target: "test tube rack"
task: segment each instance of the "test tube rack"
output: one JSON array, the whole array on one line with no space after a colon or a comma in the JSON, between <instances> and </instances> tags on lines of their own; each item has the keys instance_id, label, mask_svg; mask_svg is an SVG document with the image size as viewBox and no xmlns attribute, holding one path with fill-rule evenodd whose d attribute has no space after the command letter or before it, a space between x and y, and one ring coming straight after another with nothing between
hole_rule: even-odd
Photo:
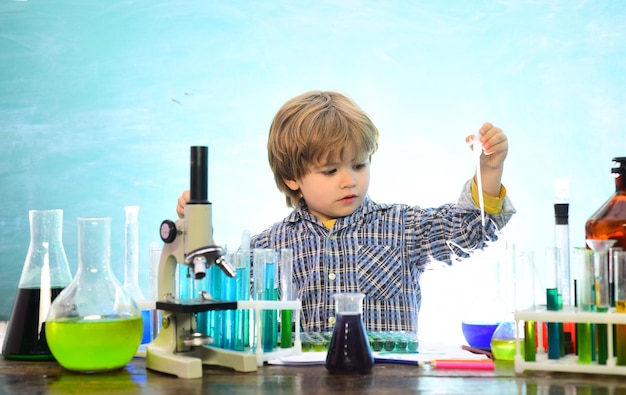
<instances>
[{"instance_id":1,"label":"test tube rack","mask_svg":"<svg viewBox=\"0 0 626 395\"><path fill-rule=\"evenodd\" d=\"M175 301L156 301L156 308L160 310L166 309L171 324L167 326L162 326L157 337L146 347L146 366L151 369L175 375L181 378L197 378L202 376L202 365L216 365L226 367L241 372L254 372L266 362L286 356L302 353L299 325L295 325L295 336L293 346L284 348L275 348L271 351L264 351L261 345L263 332L261 314L262 310L290 310L294 312L294 321L299 324L302 309L300 300L286 301L234 301L230 302L209 300L189 299L182 299ZM189 321L182 321L189 313L201 312L210 310L249 310L254 313L255 346L242 351L238 351L206 345L194 346L185 351L178 351L179 333L175 326L186 331L189 327Z\"/></svg>"},{"instance_id":2,"label":"test tube rack","mask_svg":"<svg viewBox=\"0 0 626 395\"><path fill-rule=\"evenodd\" d=\"M544 349L542 330L543 323L588 323L613 325L614 324L626 324L626 314L616 313L613 308L606 312L592 312L582 311L572 308L556 311L551 311L539 306L532 309L514 312L514 317L516 324L516 352L514 362L516 374L526 371L569 372L595 374L626 375L626 366L617 366L617 360L614 356L613 339L613 330L607 330L607 341L608 353L606 364L599 364L595 361L590 364L580 364L576 355L567 355L558 359L549 359ZM520 325L527 321L533 321L537 323L537 330L538 345L536 355L536 361L526 361L521 352L522 347L520 343L524 333L518 333Z\"/></svg>"},{"instance_id":3,"label":"test tube rack","mask_svg":"<svg viewBox=\"0 0 626 395\"><path fill-rule=\"evenodd\" d=\"M256 301L237 301L238 309L247 309L254 312L255 322L255 344L261 344L262 330L261 310L291 310L295 312L295 316L294 321L296 322L294 334L294 342L292 347L280 348L275 348L270 352L264 352L263 347L259 346L255 346L255 353L257 361L257 366L260 367L266 362L275 359L286 356L298 354L302 352L302 346L300 336L300 314L302 309L300 300L286 301L270 301L258 300Z\"/></svg>"}]
</instances>

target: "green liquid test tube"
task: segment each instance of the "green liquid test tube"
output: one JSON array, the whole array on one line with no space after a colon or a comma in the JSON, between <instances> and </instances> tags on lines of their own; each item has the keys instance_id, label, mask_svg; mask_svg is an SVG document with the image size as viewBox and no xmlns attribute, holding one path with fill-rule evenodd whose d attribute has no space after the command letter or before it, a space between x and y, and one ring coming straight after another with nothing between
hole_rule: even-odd
<instances>
[{"instance_id":1,"label":"green liquid test tube","mask_svg":"<svg viewBox=\"0 0 626 395\"><path fill-rule=\"evenodd\" d=\"M608 312L610 305L609 280L609 273L608 250L616 240L601 240L587 239L586 242L590 249L593 250L594 273L595 277L595 306L597 312ZM598 323L596 326L597 348L598 357L597 361L599 365L606 365L608 357L608 324L602 324Z\"/></svg>"},{"instance_id":2,"label":"green liquid test tube","mask_svg":"<svg viewBox=\"0 0 626 395\"><path fill-rule=\"evenodd\" d=\"M579 286L579 292L578 309L582 311L595 311L594 288L594 277L593 254L591 250L585 248L577 247L573 249L573 257L574 267L580 268L581 272L581 278ZM593 323L576 323L577 333L576 335L578 360L578 364L591 364L595 358L595 349L594 345L595 329Z\"/></svg>"},{"instance_id":3,"label":"green liquid test tube","mask_svg":"<svg viewBox=\"0 0 626 395\"><path fill-rule=\"evenodd\" d=\"M536 321L526 321L524 324L525 339L524 342L524 360L528 362L532 362L536 361Z\"/></svg>"},{"instance_id":4,"label":"green liquid test tube","mask_svg":"<svg viewBox=\"0 0 626 395\"><path fill-rule=\"evenodd\" d=\"M289 248L284 248L280 250L280 282L283 302L293 300L293 287L292 283L293 259L293 250ZM292 345L292 310L281 310L281 348L290 348Z\"/></svg>"},{"instance_id":5,"label":"green liquid test tube","mask_svg":"<svg viewBox=\"0 0 626 395\"><path fill-rule=\"evenodd\" d=\"M616 293L615 310L616 312L621 314L626 313L626 251L613 250L611 255L615 276ZM617 366L626 366L626 324L616 324L616 344Z\"/></svg>"}]
</instances>

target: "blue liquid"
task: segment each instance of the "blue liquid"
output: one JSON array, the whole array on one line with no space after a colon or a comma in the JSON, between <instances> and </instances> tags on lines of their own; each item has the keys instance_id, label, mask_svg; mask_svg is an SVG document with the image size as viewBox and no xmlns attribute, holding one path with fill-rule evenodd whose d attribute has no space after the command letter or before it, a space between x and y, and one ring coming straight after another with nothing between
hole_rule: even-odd
<instances>
[{"instance_id":1,"label":"blue liquid","mask_svg":"<svg viewBox=\"0 0 626 395\"><path fill-rule=\"evenodd\" d=\"M143 324L143 333L142 337L141 344L146 344L151 342L153 338L152 316L153 310L146 309L141 311L142 318Z\"/></svg>"},{"instance_id":2,"label":"blue liquid","mask_svg":"<svg viewBox=\"0 0 626 395\"><path fill-rule=\"evenodd\" d=\"M246 347L250 346L249 335L249 310L236 310L235 315L235 331L234 350L243 352ZM250 300L250 290L249 285L250 271L249 267L241 267L236 269L236 300Z\"/></svg>"},{"instance_id":3,"label":"blue liquid","mask_svg":"<svg viewBox=\"0 0 626 395\"><path fill-rule=\"evenodd\" d=\"M235 314L237 310L225 310L220 312L222 316L222 347L226 349L233 350L235 349L236 327ZM232 301L236 300L236 278L230 278L222 274L223 279L222 284L222 299L228 301Z\"/></svg>"},{"instance_id":4,"label":"blue liquid","mask_svg":"<svg viewBox=\"0 0 626 395\"><path fill-rule=\"evenodd\" d=\"M548 332L547 336L548 338L548 359L560 359L561 355L560 346L560 332L558 323L547 323L547 328Z\"/></svg>"},{"instance_id":5,"label":"blue liquid","mask_svg":"<svg viewBox=\"0 0 626 395\"><path fill-rule=\"evenodd\" d=\"M269 352L273 350L273 348L277 346L277 330L278 323L276 310L263 310L262 313L263 318L262 327L262 347L265 352ZM277 291L275 288L275 263L266 263L264 267L265 272L264 275L264 292L265 300L277 300Z\"/></svg>"},{"instance_id":6,"label":"blue liquid","mask_svg":"<svg viewBox=\"0 0 626 395\"><path fill-rule=\"evenodd\" d=\"M208 320L209 330L208 335L213 338L212 346L223 348L224 344L224 338L222 330L224 318L223 311L211 311L207 313L208 315ZM221 268L216 265L212 265L210 269L210 294L213 299L224 299L223 288L225 276L222 271Z\"/></svg>"},{"instance_id":7,"label":"blue liquid","mask_svg":"<svg viewBox=\"0 0 626 395\"><path fill-rule=\"evenodd\" d=\"M369 344L368 338L361 320L361 314L337 314L335 328L333 332L328 350L325 366L330 373L369 373L374 365L374 361Z\"/></svg>"}]
</instances>

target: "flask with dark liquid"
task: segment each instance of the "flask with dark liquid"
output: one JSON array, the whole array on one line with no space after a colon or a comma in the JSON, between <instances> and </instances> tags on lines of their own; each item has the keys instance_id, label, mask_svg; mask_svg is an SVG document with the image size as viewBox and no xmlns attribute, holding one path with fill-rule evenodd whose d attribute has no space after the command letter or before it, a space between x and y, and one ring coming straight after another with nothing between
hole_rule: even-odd
<instances>
[{"instance_id":1,"label":"flask with dark liquid","mask_svg":"<svg viewBox=\"0 0 626 395\"><path fill-rule=\"evenodd\" d=\"M4 358L16 360L53 360L54 358L48 347L45 331L45 321L52 302L57 296L70 282L72 278L62 240L63 210L29 210L30 236L30 243L22 271L12 311L8 323L2 351Z\"/></svg>"},{"instance_id":2,"label":"flask with dark liquid","mask_svg":"<svg viewBox=\"0 0 626 395\"><path fill-rule=\"evenodd\" d=\"M362 302L365 295L358 293L342 293L334 295L336 314L336 320L334 329L329 346L325 366L330 373L370 373L374 363L367 335L362 320Z\"/></svg>"}]
</instances>

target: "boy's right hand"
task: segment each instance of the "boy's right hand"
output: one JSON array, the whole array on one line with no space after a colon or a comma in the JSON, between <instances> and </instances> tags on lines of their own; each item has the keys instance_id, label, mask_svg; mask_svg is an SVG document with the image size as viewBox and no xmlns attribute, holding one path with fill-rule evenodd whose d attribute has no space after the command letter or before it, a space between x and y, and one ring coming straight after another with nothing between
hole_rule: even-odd
<instances>
[{"instance_id":1,"label":"boy's right hand","mask_svg":"<svg viewBox=\"0 0 626 395\"><path fill-rule=\"evenodd\" d=\"M189 190L185 190L178 199L176 210L177 213L179 218L183 218L184 216L184 208L187 202L189 201L190 197L190 192Z\"/></svg>"}]
</instances>

